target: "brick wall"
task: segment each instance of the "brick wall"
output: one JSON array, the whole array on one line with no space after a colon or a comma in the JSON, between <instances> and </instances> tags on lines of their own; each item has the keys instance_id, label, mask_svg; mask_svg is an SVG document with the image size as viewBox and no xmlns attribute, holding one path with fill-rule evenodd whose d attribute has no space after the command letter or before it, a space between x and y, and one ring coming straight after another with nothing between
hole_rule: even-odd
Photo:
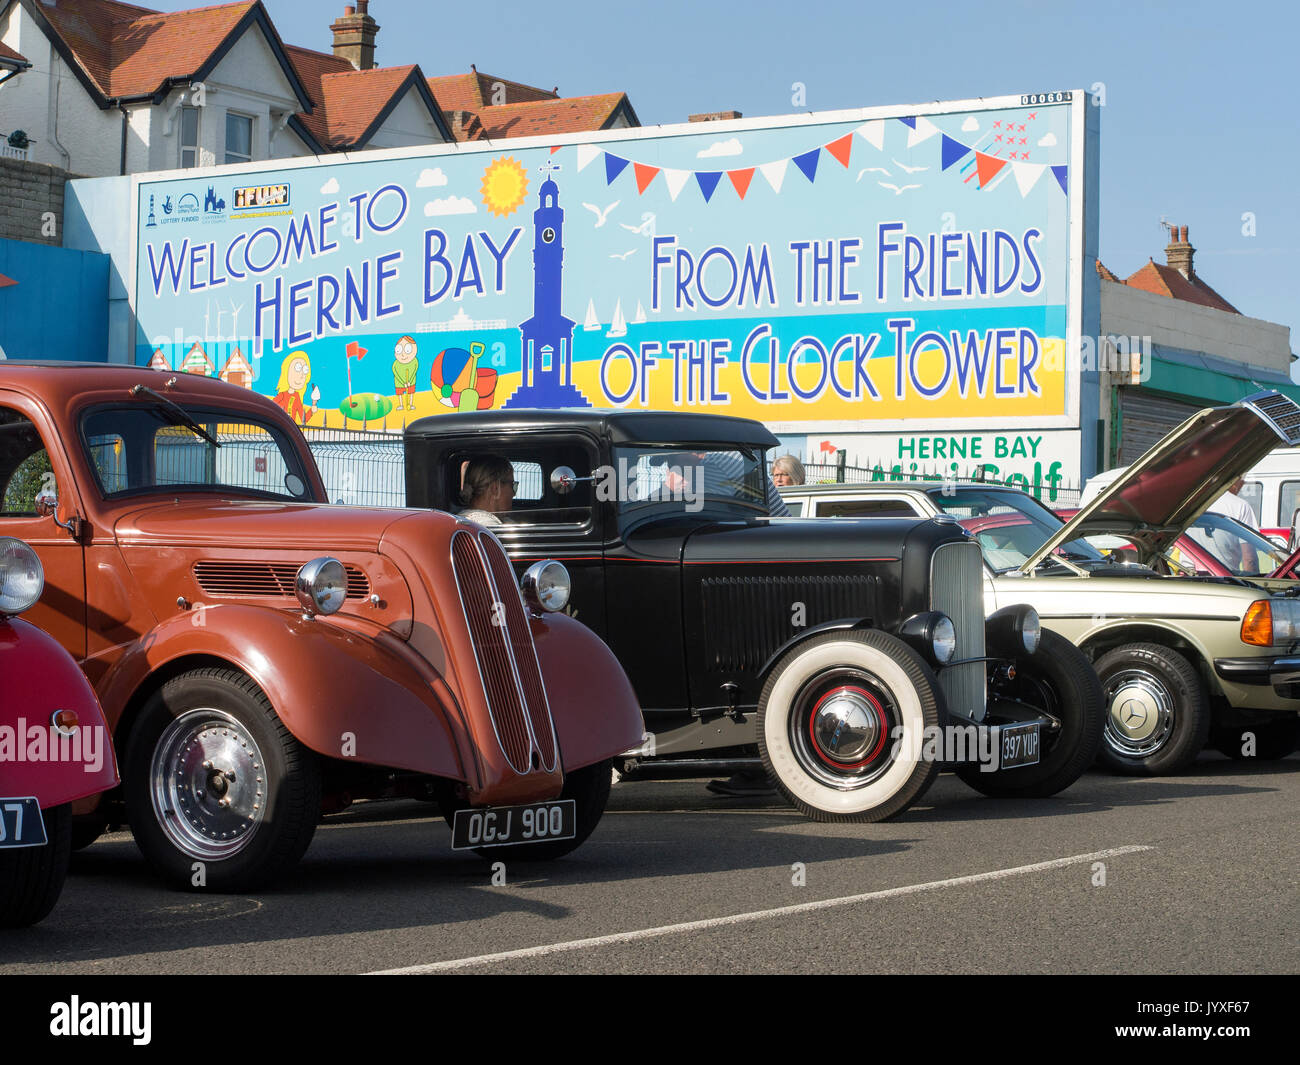
<instances>
[{"instance_id":1,"label":"brick wall","mask_svg":"<svg viewBox=\"0 0 1300 1065\"><path fill-rule=\"evenodd\" d=\"M71 175L62 169L45 164L0 157L0 238L33 242L61 246L63 229L64 185ZM51 233L43 218L48 211L53 213L56 225Z\"/></svg>"}]
</instances>

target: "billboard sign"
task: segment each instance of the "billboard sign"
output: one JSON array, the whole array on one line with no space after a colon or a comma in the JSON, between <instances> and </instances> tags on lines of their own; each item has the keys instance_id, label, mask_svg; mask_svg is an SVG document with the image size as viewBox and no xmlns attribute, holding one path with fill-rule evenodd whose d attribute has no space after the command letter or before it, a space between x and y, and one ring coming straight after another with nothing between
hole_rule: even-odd
<instances>
[{"instance_id":1,"label":"billboard sign","mask_svg":"<svg viewBox=\"0 0 1300 1065\"><path fill-rule=\"evenodd\" d=\"M366 153L345 161L281 161L137 178L134 262L137 361L167 369L220 375L273 397L302 423L399 428L417 416L468 409L579 406L707 410L757 418L780 431L977 432L1079 428L1078 373L1070 374L1064 351L1079 329L1084 181L1082 95L1060 93L978 103L835 113Z\"/></svg>"}]
</instances>

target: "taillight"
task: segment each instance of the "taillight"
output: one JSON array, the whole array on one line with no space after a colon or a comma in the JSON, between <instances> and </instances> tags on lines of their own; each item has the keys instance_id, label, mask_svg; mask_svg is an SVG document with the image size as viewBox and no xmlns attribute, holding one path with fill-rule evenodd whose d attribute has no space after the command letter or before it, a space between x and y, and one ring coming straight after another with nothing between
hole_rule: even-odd
<instances>
[{"instance_id":1,"label":"taillight","mask_svg":"<svg viewBox=\"0 0 1300 1065\"><path fill-rule=\"evenodd\" d=\"M1257 600L1249 606L1242 621L1240 636L1242 642L1253 645L1269 647L1273 646L1273 622L1270 600Z\"/></svg>"}]
</instances>

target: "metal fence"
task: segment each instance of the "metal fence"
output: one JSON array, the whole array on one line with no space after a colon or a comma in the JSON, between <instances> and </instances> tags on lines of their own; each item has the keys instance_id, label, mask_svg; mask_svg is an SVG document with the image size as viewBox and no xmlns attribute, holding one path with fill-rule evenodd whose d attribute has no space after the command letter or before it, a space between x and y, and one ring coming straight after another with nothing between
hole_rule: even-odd
<instances>
[{"instance_id":1,"label":"metal fence","mask_svg":"<svg viewBox=\"0 0 1300 1065\"><path fill-rule=\"evenodd\" d=\"M401 435L379 431L307 427L302 431L324 478L329 501L333 503L366 506L401 507L406 505L403 440Z\"/></svg>"}]
</instances>

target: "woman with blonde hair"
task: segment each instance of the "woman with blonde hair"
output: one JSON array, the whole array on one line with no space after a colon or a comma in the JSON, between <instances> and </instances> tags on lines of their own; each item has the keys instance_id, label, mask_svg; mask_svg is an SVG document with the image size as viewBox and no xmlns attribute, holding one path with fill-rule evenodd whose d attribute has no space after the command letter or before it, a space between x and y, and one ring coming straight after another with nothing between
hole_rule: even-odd
<instances>
[{"instance_id":1,"label":"woman with blonde hair","mask_svg":"<svg viewBox=\"0 0 1300 1065\"><path fill-rule=\"evenodd\" d=\"M320 393L318 386L312 388L312 404L305 408L303 401L307 385L311 379L311 365L307 354L301 350L290 353L282 364L274 402L287 412L297 423L305 426L316 411Z\"/></svg>"},{"instance_id":2,"label":"woman with blonde hair","mask_svg":"<svg viewBox=\"0 0 1300 1065\"><path fill-rule=\"evenodd\" d=\"M462 477L462 488L461 495L465 508L461 513L462 517L486 526L495 526L503 524L497 515L511 510L517 485L513 467L509 461L499 456L490 454L475 457L466 464Z\"/></svg>"}]
</instances>

